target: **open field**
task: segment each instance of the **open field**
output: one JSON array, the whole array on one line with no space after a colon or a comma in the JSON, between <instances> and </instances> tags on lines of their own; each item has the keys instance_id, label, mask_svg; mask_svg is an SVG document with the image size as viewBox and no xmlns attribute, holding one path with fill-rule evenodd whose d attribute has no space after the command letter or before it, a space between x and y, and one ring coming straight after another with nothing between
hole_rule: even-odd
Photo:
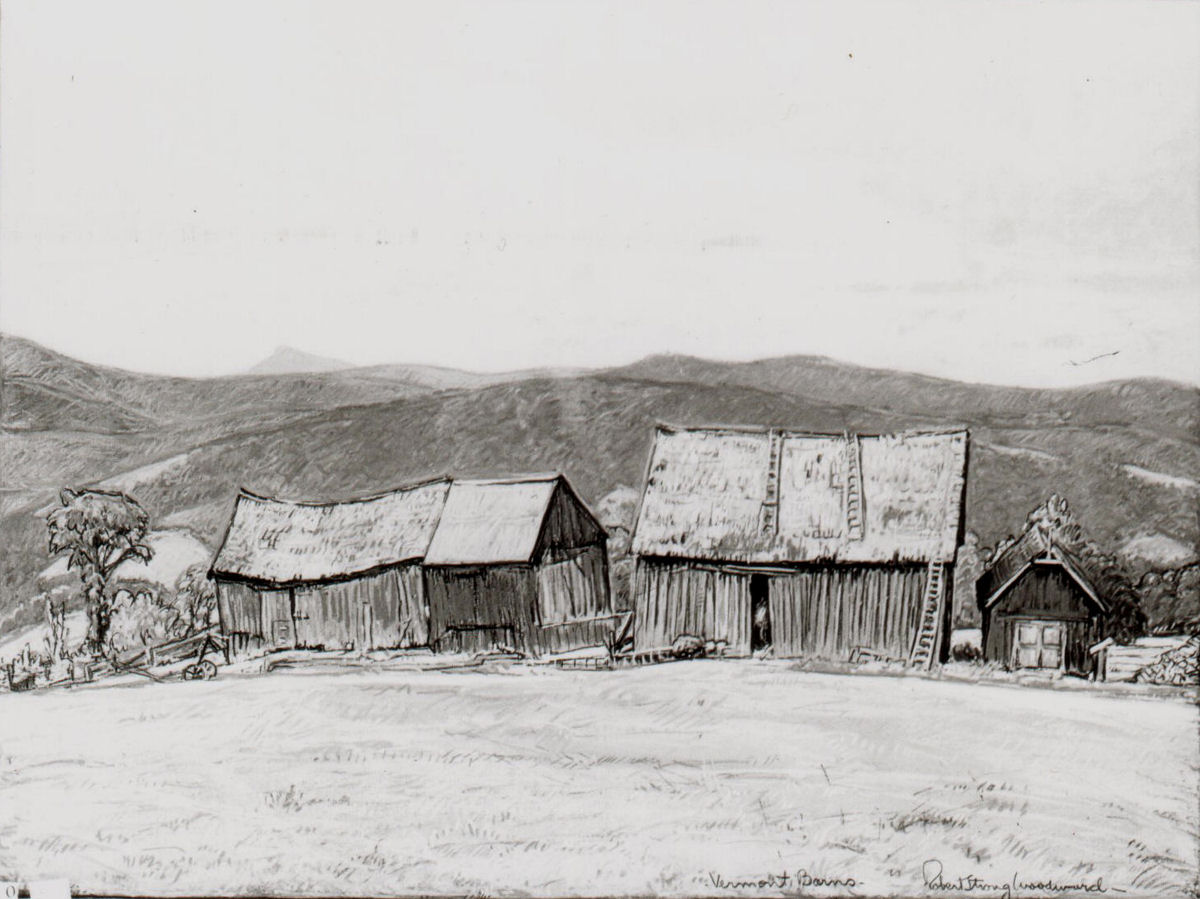
<instances>
[{"instance_id":1,"label":"open field","mask_svg":"<svg viewBox=\"0 0 1200 899\"><path fill-rule=\"evenodd\" d=\"M936 887L973 875L989 883L1087 883L1136 895L1182 896L1195 882L1198 833L1196 710L1187 697L1155 698L794 671L782 663L698 661L602 673L516 667L489 672L279 672L256 677L224 673L218 681L103 686L0 696L0 880L67 877L82 890L165 894L224 893L356 894L451 893L770 895L797 890L797 873L854 883L853 889L804 887L809 894L957 895ZM761 887L756 882L786 873L791 880ZM1017 888L1016 895L1051 895L1045 889Z\"/></svg>"}]
</instances>

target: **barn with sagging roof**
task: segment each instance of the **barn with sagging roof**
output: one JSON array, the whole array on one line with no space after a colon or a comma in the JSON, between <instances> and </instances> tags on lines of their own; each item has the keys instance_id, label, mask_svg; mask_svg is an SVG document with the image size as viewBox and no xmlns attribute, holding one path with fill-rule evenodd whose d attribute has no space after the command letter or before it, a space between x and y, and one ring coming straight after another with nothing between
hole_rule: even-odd
<instances>
[{"instance_id":1,"label":"barn with sagging roof","mask_svg":"<svg viewBox=\"0 0 1200 899\"><path fill-rule=\"evenodd\" d=\"M683 428L660 426L656 433L632 540L634 556L635 649L646 651L670 646L680 635L725 642L732 656L766 651L775 656L841 660L882 657L926 666L948 654L955 559L962 540L968 441L967 430L876 435L820 434L764 428Z\"/></svg>"},{"instance_id":2,"label":"barn with sagging roof","mask_svg":"<svg viewBox=\"0 0 1200 899\"><path fill-rule=\"evenodd\" d=\"M236 650L297 648L364 649L413 647L428 644L428 617L421 565L452 483L443 478L364 498L332 503L284 501L241 491L236 498L230 524L209 572L216 583L221 628Z\"/></svg>"},{"instance_id":3,"label":"barn with sagging roof","mask_svg":"<svg viewBox=\"0 0 1200 899\"><path fill-rule=\"evenodd\" d=\"M387 649L429 646L437 650L468 651L505 647L533 655L603 643L620 621L611 611L605 531L561 474L490 480L437 479L366 498L329 503L284 501L240 492L224 539L209 572L216 583L221 627L237 652L281 649Z\"/></svg>"}]
</instances>

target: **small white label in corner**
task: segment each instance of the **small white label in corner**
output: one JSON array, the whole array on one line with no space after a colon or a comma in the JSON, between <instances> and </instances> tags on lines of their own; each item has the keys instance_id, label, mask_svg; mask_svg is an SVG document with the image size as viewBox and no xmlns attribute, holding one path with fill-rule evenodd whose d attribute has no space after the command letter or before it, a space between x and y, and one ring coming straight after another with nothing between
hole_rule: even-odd
<instances>
[{"instance_id":1,"label":"small white label in corner","mask_svg":"<svg viewBox=\"0 0 1200 899\"><path fill-rule=\"evenodd\" d=\"M70 883L65 879L57 879L55 880L31 881L28 885L30 899L71 899Z\"/></svg>"}]
</instances>

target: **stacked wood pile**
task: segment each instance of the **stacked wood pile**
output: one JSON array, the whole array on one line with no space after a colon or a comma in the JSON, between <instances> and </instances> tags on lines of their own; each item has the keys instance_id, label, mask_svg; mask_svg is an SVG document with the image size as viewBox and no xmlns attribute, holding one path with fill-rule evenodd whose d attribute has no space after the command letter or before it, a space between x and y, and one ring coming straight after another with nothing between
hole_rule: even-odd
<instances>
[{"instance_id":1,"label":"stacked wood pile","mask_svg":"<svg viewBox=\"0 0 1200 899\"><path fill-rule=\"evenodd\" d=\"M1182 645L1161 655L1155 662L1142 668L1134 674L1133 681L1143 683L1174 685L1200 685L1200 636L1193 635Z\"/></svg>"},{"instance_id":2,"label":"stacked wood pile","mask_svg":"<svg viewBox=\"0 0 1200 899\"><path fill-rule=\"evenodd\" d=\"M1110 646L1107 653L1107 681L1130 682L1139 671L1157 662L1165 653L1178 649L1187 642L1187 636L1160 636L1158 637L1141 637L1129 645L1115 644Z\"/></svg>"}]
</instances>

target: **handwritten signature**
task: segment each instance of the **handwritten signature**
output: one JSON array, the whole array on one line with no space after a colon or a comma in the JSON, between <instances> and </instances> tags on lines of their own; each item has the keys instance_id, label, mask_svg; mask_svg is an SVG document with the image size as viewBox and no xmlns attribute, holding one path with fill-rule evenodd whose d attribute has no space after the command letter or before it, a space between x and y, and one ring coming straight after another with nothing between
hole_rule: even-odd
<instances>
[{"instance_id":1,"label":"handwritten signature","mask_svg":"<svg viewBox=\"0 0 1200 899\"><path fill-rule=\"evenodd\" d=\"M1012 899L1017 896L1041 893L1059 894L1066 893L1101 894L1110 892L1121 893L1126 892L1118 888L1104 885L1102 876L1092 881L1074 881L1058 880L1052 877L1027 879L1016 873L1006 882L988 880L969 873L955 877L946 875L943 863L937 859L929 859L922 865L922 877L925 888L933 891L963 893L978 892L997 893L1003 899Z\"/></svg>"},{"instance_id":2,"label":"handwritten signature","mask_svg":"<svg viewBox=\"0 0 1200 899\"><path fill-rule=\"evenodd\" d=\"M814 888L829 888L852 889L863 885L863 881L853 876L836 877L814 875L803 868L793 872L786 871L770 873L735 879L729 879L714 872L709 872L709 881L713 888L720 889L740 890L753 889L780 890Z\"/></svg>"}]
</instances>

